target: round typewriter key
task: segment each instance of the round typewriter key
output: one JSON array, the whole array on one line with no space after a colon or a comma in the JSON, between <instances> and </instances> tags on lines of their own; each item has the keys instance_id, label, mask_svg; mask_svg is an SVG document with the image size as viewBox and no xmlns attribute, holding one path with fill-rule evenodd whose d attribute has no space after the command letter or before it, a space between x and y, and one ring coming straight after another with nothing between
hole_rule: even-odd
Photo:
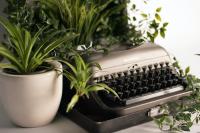
<instances>
[{"instance_id":1,"label":"round typewriter key","mask_svg":"<svg viewBox=\"0 0 200 133\"><path fill-rule=\"evenodd\" d=\"M130 92L131 91L128 90L124 91L124 98L129 98Z\"/></svg>"},{"instance_id":2,"label":"round typewriter key","mask_svg":"<svg viewBox=\"0 0 200 133\"><path fill-rule=\"evenodd\" d=\"M168 80L168 85L169 87L173 85L173 80Z\"/></svg>"},{"instance_id":3,"label":"round typewriter key","mask_svg":"<svg viewBox=\"0 0 200 133\"><path fill-rule=\"evenodd\" d=\"M149 78L153 78L154 76L154 71L149 71L148 76Z\"/></svg>"},{"instance_id":4,"label":"round typewriter key","mask_svg":"<svg viewBox=\"0 0 200 133\"><path fill-rule=\"evenodd\" d=\"M136 71L138 73L140 73L141 70L139 69L141 68L137 68Z\"/></svg>"},{"instance_id":5,"label":"round typewriter key","mask_svg":"<svg viewBox=\"0 0 200 133\"><path fill-rule=\"evenodd\" d=\"M130 97L131 96L135 96L137 92L136 89L131 89Z\"/></svg>"},{"instance_id":6,"label":"round typewriter key","mask_svg":"<svg viewBox=\"0 0 200 133\"><path fill-rule=\"evenodd\" d=\"M148 65L149 70L152 70L152 65Z\"/></svg>"},{"instance_id":7,"label":"round typewriter key","mask_svg":"<svg viewBox=\"0 0 200 133\"><path fill-rule=\"evenodd\" d=\"M160 77L155 77L155 82L160 82Z\"/></svg>"},{"instance_id":8,"label":"round typewriter key","mask_svg":"<svg viewBox=\"0 0 200 133\"><path fill-rule=\"evenodd\" d=\"M145 66L142 67L143 72L146 72L147 67Z\"/></svg>"},{"instance_id":9,"label":"round typewriter key","mask_svg":"<svg viewBox=\"0 0 200 133\"><path fill-rule=\"evenodd\" d=\"M177 85L178 83L178 79L173 79L173 85Z\"/></svg>"},{"instance_id":10,"label":"round typewriter key","mask_svg":"<svg viewBox=\"0 0 200 133\"><path fill-rule=\"evenodd\" d=\"M167 81L163 80L165 81L162 81L162 88L166 88L167 86Z\"/></svg>"},{"instance_id":11,"label":"round typewriter key","mask_svg":"<svg viewBox=\"0 0 200 133\"><path fill-rule=\"evenodd\" d=\"M122 85L118 85L120 86L116 86L118 87L116 88L118 92L124 91L123 90L123 86Z\"/></svg>"},{"instance_id":12,"label":"round typewriter key","mask_svg":"<svg viewBox=\"0 0 200 133\"><path fill-rule=\"evenodd\" d=\"M142 85L147 86L148 82L148 80L143 80L143 81Z\"/></svg>"},{"instance_id":13,"label":"round typewriter key","mask_svg":"<svg viewBox=\"0 0 200 133\"><path fill-rule=\"evenodd\" d=\"M163 69L162 67L161 72L162 75L166 73L166 69L164 67Z\"/></svg>"},{"instance_id":14,"label":"round typewriter key","mask_svg":"<svg viewBox=\"0 0 200 133\"><path fill-rule=\"evenodd\" d=\"M136 84L137 87L139 87L143 84L142 83L141 81L137 81Z\"/></svg>"},{"instance_id":15,"label":"round typewriter key","mask_svg":"<svg viewBox=\"0 0 200 133\"><path fill-rule=\"evenodd\" d=\"M156 90L162 89L161 88L161 83L156 83Z\"/></svg>"},{"instance_id":16,"label":"round typewriter key","mask_svg":"<svg viewBox=\"0 0 200 133\"><path fill-rule=\"evenodd\" d=\"M143 88L141 87L139 87L137 92L139 93L137 94L142 94L143 92Z\"/></svg>"},{"instance_id":17,"label":"round typewriter key","mask_svg":"<svg viewBox=\"0 0 200 133\"><path fill-rule=\"evenodd\" d=\"M165 62L166 66L170 67L169 66L169 62Z\"/></svg>"},{"instance_id":18,"label":"round typewriter key","mask_svg":"<svg viewBox=\"0 0 200 133\"><path fill-rule=\"evenodd\" d=\"M128 76L128 71L124 71L126 72L123 72L124 76Z\"/></svg>"},{"instance_id":19,"label":"round typewriter key","mask_svg":"<svg viewBox=\"0 0 200 133\"><path fill-rule=\"evenodd\" d=\"M151 77L148 81L148 84L153 84L154 83L154 79L152 78Z\"/></svg>"},{"instance_id":20,"label":"round typewriter key","mask_svg":"<svg viewBox=\"0 0 200 133\"><path fill-rule=\"evenodd\" d=\"M157 69L158 68L158 64L156 64L158 63L154 64L154 68Z\"/></svg>"},{"instance_id":21,"label":"round typewriter key","mask_svg":"<svg viewBox=\"0 0 200 133\"><path fill-rule=\"evenodd\" d=\"M147 79L148 77L148 73L143 73L143 79Z\"/></svg>"},{"instance_id":22,"label":"round typewriter key","mask_svg":"<svg viewBox=\"0 0 200 133\"><path fill-rule=\"evenodd\" d=\"M155 86L156 85L152 84L148 87L150 87L150 91L154 91L155 90Z\"/></svg>"},{"instance_id":23,"label":"round typewriter key","mask_svg":"<svg viewBox=\"0 0 200 133\"><path fill-rule=\"evenodd\" d=\"M117 86L117 81L116 80L112 80L111 82L112 86Z\"/></svg>"},{"instance_id":24,"label":"round typewriter key","mask_svg":"<svg viewBox=\"0 0 200 133\"><path fill-rule=\"evenodd\" d=\"M146 93L150 90L149 89L148 87L144 87L143 89L145 94Z\"/></svg>"},{"instance_id":25,"label":"round typewriter key","mask_svg":"<svg viewBox=\"0 0 200 133\"><path fill-rule=\"evenodd\" d=\"M133 88L137 85L136 84L135 82L131 82L131 86L129 87Z\"/></svg>"},{"instance_id":26,"label":"round typewriter key","mask_svg":"<svg viewBox=\"0 0 200 133\"><path fill-rule=\"evenodd\" d=\"M171 74L167 74L166 78L167 80L171 80Z\"/></svg>"},{"instance_id":27,"label":"round typewriter key","mask_svg":"<svg viewBox=\"0 0 200 133\"><path fill-rule=\"evenodd\" d=\"M155 75L157 76L161 75L161 70L159 69L155 71Z\"/></svg>"},{"instance_id":28,"label":"round typewriter key","mask_svg":"<svg viewBox=\"0 0 200 133\"><path fill-rule=\"evenodd\" d=\"M161 69L162 67L163 69L164 64L162 61L160 64Z\"/></svg>"},{"instance_id":29,"label":"round typewriter key","mask_svg":"<svg viewBox=\"0 0 200 133\"><path fill-rule=\"evenodd\" d=\"M166 80L166 76L164 75L163 74L160 78L161 81L165 81Z\"/></svg>"},{"instance_id":30,"label":"round typewriter key","mask_svg":"<svg viewBox=\"0 0 200 133\"><path fill-rule=\"evenodd\" d=\"M142 74L138 74L137 76L137 80L142 80Z\"/></svg>"}]
</instances>

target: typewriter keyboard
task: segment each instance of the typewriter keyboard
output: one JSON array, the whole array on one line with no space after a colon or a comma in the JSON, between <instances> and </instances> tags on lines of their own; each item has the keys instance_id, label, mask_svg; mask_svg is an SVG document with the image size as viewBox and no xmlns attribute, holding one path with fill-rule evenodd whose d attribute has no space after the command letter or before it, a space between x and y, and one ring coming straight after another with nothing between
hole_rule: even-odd
<instances>
[{"instance_id":1,"label":"typewriter keyboard","mask_svg":"<svg viewBox=\"0 0 200 133\"><path fill-rule=\"evenodd\" d=\"M112 94L105 93L101 92L101 96L114 102L121 105L127 105L152 98L160 96L165 94L183 90L182 84L185 87L186 83L185 79L177 75L175 71L172 66L170 66L168 62L164 62L166 63L151 64L153 65L144 66L139 68L132 69L128 71L113 74L104 76L105 77L100 77L95 81L97 82L104 83L116 91L120 98L118 98Z\"/></svg>"}]
</instances>

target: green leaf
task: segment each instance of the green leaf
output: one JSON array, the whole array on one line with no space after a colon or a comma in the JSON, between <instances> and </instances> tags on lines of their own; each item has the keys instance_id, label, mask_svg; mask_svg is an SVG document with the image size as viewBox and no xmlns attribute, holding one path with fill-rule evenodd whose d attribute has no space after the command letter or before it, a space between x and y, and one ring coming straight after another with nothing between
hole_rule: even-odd
<instances>
[{"instance_id":1,"label":"green leaf","mask_svg":"<svg viewBox=\"0 0 200 133\"><path fill-rule=\"evenodd\" d=\"M161 21L161 18L159 14L157 12L155 15L156 20Z\"/></svg>"},{"instance_id":2,"label":"green leaf","mask_svg":"<svg viewBox=\"0 0 200 133\"><path fill-rule=\"evenodd\" d=\"M75 94L72 98L67 107L66 113L67 112L71 111L78 101L79 99L79 95Z\"/></svg>"},{"instance_id":3,"label":"green leaf","mask_svg":"<svg viewBox=\"0 0 200 133\"><path fill-rule=\"evenodd\" d=\"M168 26L169 22L168 24L167 22L163 24L163 26L164 28Z\"/></svg>"},{"instance_id":4,"label":"green leaf","mask_svg":"<svg viewBox=\"0 0 200 133\"><path fill-rule=\"evenodd\" d=\"M185 75L189 75L188 74L190 71L190 67L187 67L185 70Z\"/></svg>"},{"instance_id":5,"label":"green leaf","mask_svg":"<svg viewBox=\"0 0 200 133\"><path fill-rule=\"evenodd\" d=\"M147 18L149 16L147 14L143 13L140 15L144 18Z\"/></svg>"},{"instance_id":6,"label":"green leaf","mask_svg":"<svg viewBox=\"0 0 200 133\"><path fill-rule=\"evenodd\" d=\"M160 34L162 38L165 38L165 31L164 30L160 30Z\"/></svg>"},{"instance_id":7,"label":"green leaf","mask_svg":"<svg viewBox=\"0 0 200 133\"><path fill-rule=\"evenodd\" d=\"M160 10L163 8L160 7L156 9L156 13L157 11L158 13L162 11Z\"/></svg>"}]
</instances>

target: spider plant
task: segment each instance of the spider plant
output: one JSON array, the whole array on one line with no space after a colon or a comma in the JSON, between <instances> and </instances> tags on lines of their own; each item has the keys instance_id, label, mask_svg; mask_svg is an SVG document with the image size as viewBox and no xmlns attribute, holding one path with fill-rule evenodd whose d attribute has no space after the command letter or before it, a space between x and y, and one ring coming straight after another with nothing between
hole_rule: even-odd
<instances>
[{"instance_id":1,"label":"spider plant","mask_svg":"<svg viewBox=\"0 0 200 133\"><path fill-rule=\"evenodd\" d=\"M7 20L3 18L0 17L0 24L4 27L8 34L8 42L6 43L1 43L0 46L0 55L7 59L10 63L0 63L0 68L6 68L15 72L15 73L26 74L30 73L35 72L37 68L41 66L47 61L52 59L53 58L49 56L49 53L60 45L65 42L68 42L75 38L78 35L66 35L62 37L55 39L50 39L54 37L53 36L57 35L57 33L54 33L50 35L43 41L38 40L38 36L42 33L45 28L45 27L39 30L35 35L31 36L30 32L18 26L14 25Z\"/></svg>"},{"instance_id":2,"label":"spider plant","mask_svg":"<svg viewBox=\"0 0 200 133\"><path fill-rule=\"evenodd\" d=\"M74 46L75 44L75 47L79 45L84 45L89 46L93 38L94 34L97 29L101 24L105 23L105 19L107 18L114 13L122 9L127 5L123 4L119 6L113 7L109 6L115 1L113 0L109 0L103 3L98 0L89 0L91 1L85 0L40 0L40 2L46 10L48 12L50 19L53 16L60 16L61 21L60 21L65 28L69 29L73 32L80 34L80 36L75 39L73 43Z\"/></svg>"},{"instance_id":3,"label":"spider plant","mask_svg":"<svg viewBox=\"0 0 200 133\"><path fill-rule=\"evenodd\" d=\"M69 70L63 70L63 73L66 78L70 81L70 89L75 89L75 94L72 98L67 107L67 110L65 111L69 112L75 105L78 101L80 97L85 96L88 98L89 98L89 93L92 92L101 91L105 91L109 93L111 92L112 93L118 97L117 93L112 89L105 84L101 83L96 83L90 84L89 80L90 81L93 75L92 71L92 67L98 67L100 70L100 66L96 63L88 63L84 62L84 61L80 55L76 53L72 58L75 64L76 65L72 65L71 63L65 61L61 61L68 66Z\"/></svg>"}]
</instances>

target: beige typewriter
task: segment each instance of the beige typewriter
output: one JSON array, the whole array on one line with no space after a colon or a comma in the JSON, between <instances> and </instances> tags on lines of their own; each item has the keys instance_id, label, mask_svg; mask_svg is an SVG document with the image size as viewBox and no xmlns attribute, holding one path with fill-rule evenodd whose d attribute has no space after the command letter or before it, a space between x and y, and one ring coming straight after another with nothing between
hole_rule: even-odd
<instances>
[{"instance_id":1,"label":"beige typewriter","mask_svg":"<svg viewBox=\"0 0 200 133\"><path fill-rule=\"evenodd\" d=\"M116 91L120 98L118 98L114 95L102 92L96 93L91 94L93 99L103 111L104 111L118 115L125 115L141 111L147 112L149 116L159 115L159 106L165 103L170 101L177 100L182 97L190 94L191 93L185 90L186 82L184 78L179 75L176 70L172 65L173 63L173 59L171 59L169 53L165 49L158 45L152 44L145 44L134 48L125 50L118 52L113 52L105 56L100 56L94 57L90 59L100 64L102 70L94 69L93 82L104 83Z\"/></svg>"}]
</instances>

